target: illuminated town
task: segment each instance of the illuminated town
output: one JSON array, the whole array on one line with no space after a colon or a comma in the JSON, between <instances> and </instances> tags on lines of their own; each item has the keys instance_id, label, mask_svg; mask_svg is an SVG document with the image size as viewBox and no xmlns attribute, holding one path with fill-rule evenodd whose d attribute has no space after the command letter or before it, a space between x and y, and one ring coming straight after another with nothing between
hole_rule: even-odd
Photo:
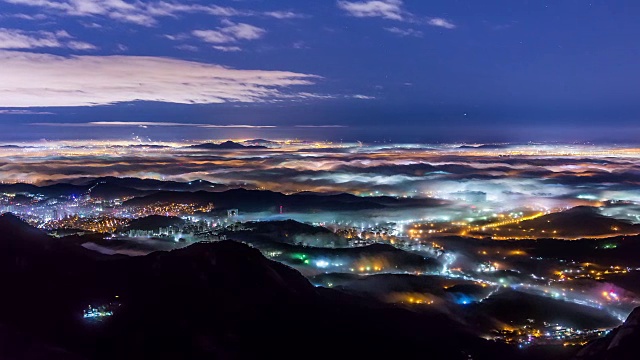
<instances>
[{"instance_id":1,"label":"illuminated town","mask_svg":"<svg viewBox=\"0 0 640 360\"><path fill-rule=\"evenodd\" d=\"M611 257L639 235L640 198L633 186L602 191L597 180L589 181L588 173L598 174L602 157L608 159L608 172L619 165L629 171L640 167L637 149L582 146L523 145L483 151L448 144L437 151L413 145L391 149L357 144L337 144L275 141L269 147L217 152L214 160L206 160L209 152L189 149L188 144L163 144L160 150L143 146L132 150L125 144L104 144L136 166L121 162L118 179L101 169L102 146L75 144L6 150L17 164L27 155L32 168L54 161L62 153L82 154L96 171L73 185L65 184L63 164L56 165L56 173L30 174L35 181L29 185L14 181L23 176L18 172L4 174L0 207L63 241L72 238L88 250L106 254L141 256L157 250L180 249L195 243L233 239L259 249L267 257L297 269L315 285L359 294L414 311L458 312L464 323L483 314L477 330L487 339L523 347L555 345L579 347L617 327L640 302L639 288L629 285L640 273L640 262L631 256ZM309 192L351 192L357 196L318 203L310 202ZM163 162L163 172L146 179L139 168L138 157L150 162ZM83 313L85 318L105 318L113 315L110 304L95 304ZM574 188L573 181L556 181L552 192L540 197L539 193L557 178L580 178L583 185ZM412 172L394 180L374 171L394 166L394 173ZM525 302L527 310L514 314L501 309ZM562 161L571 163L580 158L580 172L563 169ZM239 184L234 171L242 177L250 168L256 179ZM202 165L225 168L224 172L201 172ZM174 157L182 170L178 176L170 175ZM337 213L330 201L347 201ZM267 154L278 162L268 165L261 159ZM493 176L476 183L473 179L483 173ZM536 177L525 176L526 169L536 168ZM561 313L543 311L556 305ZM356 181L365 169L367 181ZM273 190L266 200L258 194ZM305 173L314 167L313 181ZM548 242L562 242L562 248Z\"/></svg>"},{"instance_id":2,"label":"illuminated town","mask_svg":"<svg viewBox=\"0 0 640 360\"><path fill-rule=\"evenodd\" d=\"M193 0L0 0L0 360L287 359L572 360L638 360L640 349L640 45L640 3L629 1L332 0L328 1Z\"/></svg>"}]
</instances>

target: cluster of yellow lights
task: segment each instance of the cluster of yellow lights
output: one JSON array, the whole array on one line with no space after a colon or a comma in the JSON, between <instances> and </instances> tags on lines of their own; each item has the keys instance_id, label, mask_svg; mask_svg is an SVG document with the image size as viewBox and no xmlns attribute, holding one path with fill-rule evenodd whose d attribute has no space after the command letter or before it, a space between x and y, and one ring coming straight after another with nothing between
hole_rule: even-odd
<instances>
[{"instance_id":1,"label":"cluster of yellow lights","mask_svg":"<svg viewBox=\"0 0 640 360\"><path fill-rule=\"evenodd\" d=\"M45 224L45 228L77 229L87 231L102 233L106 233L113 232L120 228L124 227L130 221L127 219L115 218L107 216L82 218L76 215L59 220L51 221Z\"/></svg>"},{"instance_id":2,"label":"cluster of yellow lights","mask_svg":"<svg viewBox=\"0 0 640 360\"><path fill-rule=\"evenodd\" d=\"M213 204L202 205L194 204L180 204L172 203L168 204L164 203L165 204L156 204L148 206L135 208L134 215L137 217L152 215L178 216L185 214L193 214L197 212L211 212L214 208Z\"/></svg>"}]
</instances>

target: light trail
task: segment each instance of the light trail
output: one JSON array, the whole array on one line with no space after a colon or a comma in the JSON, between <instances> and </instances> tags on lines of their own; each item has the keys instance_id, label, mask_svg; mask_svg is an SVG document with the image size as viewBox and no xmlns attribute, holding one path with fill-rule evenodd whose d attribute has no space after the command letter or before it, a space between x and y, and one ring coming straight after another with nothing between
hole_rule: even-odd
<instances>
[{"instance_id":1,"label":"light trail","mask_svg":"<svg viewBox=\"0 0 640 360\"><path fill-rule=\"evenodd\" d=\"M533 215L528 216L510 220L500 221L502 222L492 223L488 224L471 228L470 231L480 231L486 228L495 228L507 225L516 224L521 222L533 220L543 216L549 214L549 212L540 212Z\"/></svg>"}]
</instances>

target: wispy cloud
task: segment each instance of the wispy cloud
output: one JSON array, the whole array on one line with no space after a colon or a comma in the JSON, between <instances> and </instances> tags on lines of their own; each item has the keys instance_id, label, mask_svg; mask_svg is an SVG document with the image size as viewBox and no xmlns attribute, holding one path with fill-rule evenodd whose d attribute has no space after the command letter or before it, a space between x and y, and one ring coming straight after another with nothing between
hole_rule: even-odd
<instances>
[{"instance_id":1,"label":"wispy cloud","mask_svg":"<svg viewBox=\"0 0 640 360\"><path fill-rule=\"evenodd\" d=\"M152 101L191 104L238 102L262 102L282 99L309 98L292 90L291 86L312 85L318 76L307 74L283 71L239 70L212 64L186 61L168 58L132 56L61 56L0 50L0 107L90 106L135 101Z\"/></svg>"},{"instance_id":2,"label":"wispy cloud","mask_svg":"<svg viewBox=\"0 0 640 360\"><path fill-rule=\"evenodd\" d=\"M351 98L365 100L372 100L376 98L374 96L370 96L359 94L355 94L357 95L352 95Z\"/></svg>"},{"instance_id":3,"label":"wispy cloud","mask_svg":"<svg viewBox=\"0 0 640 360\"><path fill-rule=\"evenodd\" d=\"M181 33L177 34L165 34L161 36L163 37L170 40L175 41L185 40L189 38L189 35L184 33Z\"/></svg>"},{"instance_id":4,"label":"wispy cloud","mask_svg":"<svg viewBox=\"0 0 640 360\"><path fill-rule=\"evenodd\" d=\"M227 34L221 31L217 30L195 30L191 33L196 37L207 43L222 44L233 42L237 41L231 34Z\"/></svg>"},{"instance_id":5,"label":"wispy cloud","mask_svg":"<svg viewBox=\"0 0 640 360\"><path fill-rule=\"evenodd\" d=\"M277 126L267 125L256 125L236 124L224 125L214 124L192 123L160 122L135 122L113 121L101 121L99 122L62 123L52 122L41 122L28 124L34 126L61 127L146 127L187 127L210 128L274 128Z\"/></svg>"},{"instance_id":6,"label":"wispy cloud","mask_svg":"<svg viewBox=\"0 0 640 360\"><path fill-rule=\"evenodd\" d=\"M228 20L223 20L224 27L220 29L223 33L231 34L235 39L240 40L253 40L261 38L266 32L264 29L254 26L248 24L240 23L234 23Z\"/></svg>"},{"instance_id":7,"label":"wispy cloud","mask_svg":"<svg viewBox=\"0 0 640 360\"><path fill-rule=\"evenodd\" d=\"M111 121L99 121L101 122L96 122L80 123L76 124L72 123L69 125L92 126L168 126L172 127L177 126L197 126L198 124L179 123L171 122L133 122Z\"/></svg>"},{"instance_id":8,"label":"wispy cloud","mask_svg":"<svg viewBox=\"0 0 640 360\"><path fill-rule=\"evenodd\" d=\"M403 9L403 0L386 0L354 1L347 1L339 0L337 3L339 8L345 11L350 15L356 17L380 17L392 20L404 20L406 13Z\"/></svg>"},{"instance_id":9,"label":"wispy cloud","mask_svg":"<svg viewBox=\"0 0 640 360\"><path fill-rule=\"evenodd\" d=\"M296 125L293 127L300 128L345 128L348 126L340 125Z\"/></svg>"},{"instance_id":10,"label":"wispy cloud","mask_svg":"<svg viewBox=\"0 0 640 360\"><path fill-rule=\"evenodd\" d=\"M295 49L307 49L310 47L303 41L297 41L292 44L292 47Z\"/></svg>"},{"instance_id":11,"label":"wispy cloud","mask_svg":"<svg viewBox=\"0 0 640 360\"><path fill-rule=\"evenodd\" d=\"M456 28L455 24L446 19L438 17L425 18L416 15L404 9L404 2L401 0L377 0L355 1L337 0L337 6L351 16L363 18L371 17L375 17L421 25L427 24L428 25L450 29ZM403 29L395 27L385 28L386 30L401 36L421 36L422 32L412 29Z\"/></svg>"},{"instance_id":12,"label":"wispy cloud","mask_svg":"<svg viewBox=\"0 0 640 360\"><path fill-rule=\"evenodd\" d=\"M387 31L402 37L409 37L407 36L416 37L421 37L423 36L423 32L421 31L409 28L408 29L404 29L396 27L389 27L384 29L387 30Z\"/></svg>"},{"instance_id":13,"label":"wispy cloud","mask_svg":"<svg viewBox=\"0 0 640 360\"><path fill-rule=\"evenodd\" d=\"M280 19L289 19L303 16L289 11L278 11L258 12L247 10L242 10L227 6L194 4L163 1L138 1L127 2L123 0L60 0L56 1L50 0L1 0L8 3L40 8L57 14L80 17L103 17L122 22L132 23L143 26L153 26L157 24L158 18L179 16L179 14L194 13L225 17L244 16L267 16Z\"/></svg>"},{"instance_id":14,"label":"wispy cloud","mask_svg":"<svg viewBox=\"0 0 640 360\"><path fill-rule=\"evenodd\" d=\"M86 28L95 29L99 29L103 28L103 26L95 22L82 22L81 20L80 24Z\"/></svg>"},{"instance_id":15,"label":"wispy cloud","mask_svg":"<svg viewBox=\"0 0 640 360\"><path fill-rule=\"evenodd\" d=\"M427 23L432 26L441 27L447 29L453 29L457 26L448 20L443 18L430 18Z\"/></svg>"},{"instance_id":16,"label":"wispy cloud","mask_svg":"<svg viewBox=\"0 0 640 360\"><path fill-rule=\"evenodd\" d=\"M214 49L225 52L238 52L243 50L240 47L236 46L222 46L218 45L220 46L213 46Z\"/></svg>"},{"instance_id":17,"label":"wispy cloud","mask_svg":"<svg viewBox=\"0 0 640 360\"><path fill-rule=\"evenodd\" d=\"M278 126L268 125L204 125L203 128L275 128Z\"/></svg>"},{"instance_id":18,"label":"wispy cloud","mask_svg":"<svg viewBox=\"0 0 640 360\"><path fill-rule=\"evenodd\" d=\"M302 14L296 13L292 11L271 11L263 13L265 16L272 17L278 19L289 19L306 18L307 16Z\"/></svg>"},{"instance_id":19,"label":"wispy cloud","mask_svg":"<svg viewBox=\"0 0 640 360\"><path fill-rule=\"evenodd\" d=\"M48 17L47 16L43 14L26 14L20 13L16 14L8 15L14 18L25 20L38 21L44 20Z\"/></svg>"},{"instance_id":20,"label":"wispy cloud","mask_svg":"<svg viewBox=\"0 0 640 360\"><path fill-rule=\"evenodd\" d=\"M0 49L24 49L47 48L69 48L75 50L93 50L97 48L93 45L85 42L70 40L73 38L64 30L54 32L44 31L26 31L15 29L0 28Z\"/></svg>"},{"instance_id":21,"label":"wispy cloud","mask_svg":"<svg viewBox=\"0 0 640 360\"><path fill-rule=\"evenodd\" d=\"M98 48L94 45L86 42L78 41L70 41L67 43L67 47L74 50L85 50L83 51L91 50L95 50Z\"/></svg>"},{"instance_id":22,"label":"wispy cloud","mask_svg":"<svg viewBox=\"0 0 640 360\"><path fill-rule=\"evenodd\" d=\"M54 33L48 32L34 32L28 33L20 30L0 28L0 48L5 49L26 49L48 47L62 47L62 43L59 41L59 37Z\"/></svg>"},{"instance_id":23,"label":"wispy cloud","mask_svg":"<svg viewBox=\"0 0 640 360\"><path fill-rule=\"evenodd\" d=\"M14 109L0 109L0 115L52 115L55 113L43 111L39 111Z\"/></svg>"},{"instance_id":24,"label":"wispy cloud","mask_svg":"<svg viewBox=\"0 0 640 360\"><path fill-rule=\"evenodd\" d=\"M255 40L263 37L266 32L264 29L251 25L243 23L235 23L225 19L222 22L223 26L219 27L214 30L193 30L191 34L206 42L216 44L223 44L236 42L240 40Z\"/></svg>"}]
</instances>

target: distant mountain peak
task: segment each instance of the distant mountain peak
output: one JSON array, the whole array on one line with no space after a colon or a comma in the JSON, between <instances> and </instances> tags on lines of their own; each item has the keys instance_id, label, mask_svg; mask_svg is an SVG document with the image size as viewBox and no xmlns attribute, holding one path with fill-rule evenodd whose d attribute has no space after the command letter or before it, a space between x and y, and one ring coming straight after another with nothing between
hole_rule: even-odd
<instances>
[{"instance_id":1,"label":"distant mountain peak","mask_svg":"<svg viewBox=\"0 0 640 360\"><path fill-rule=\"evenodd\" d=\"M266 149L266 146L251 146L249 145L247 146L229 140L218 144L214 143L205 143L189 146L190 148L218 150L223 150L227 149L231 150L240 149Z\"/></svg>"}]
</instances>

